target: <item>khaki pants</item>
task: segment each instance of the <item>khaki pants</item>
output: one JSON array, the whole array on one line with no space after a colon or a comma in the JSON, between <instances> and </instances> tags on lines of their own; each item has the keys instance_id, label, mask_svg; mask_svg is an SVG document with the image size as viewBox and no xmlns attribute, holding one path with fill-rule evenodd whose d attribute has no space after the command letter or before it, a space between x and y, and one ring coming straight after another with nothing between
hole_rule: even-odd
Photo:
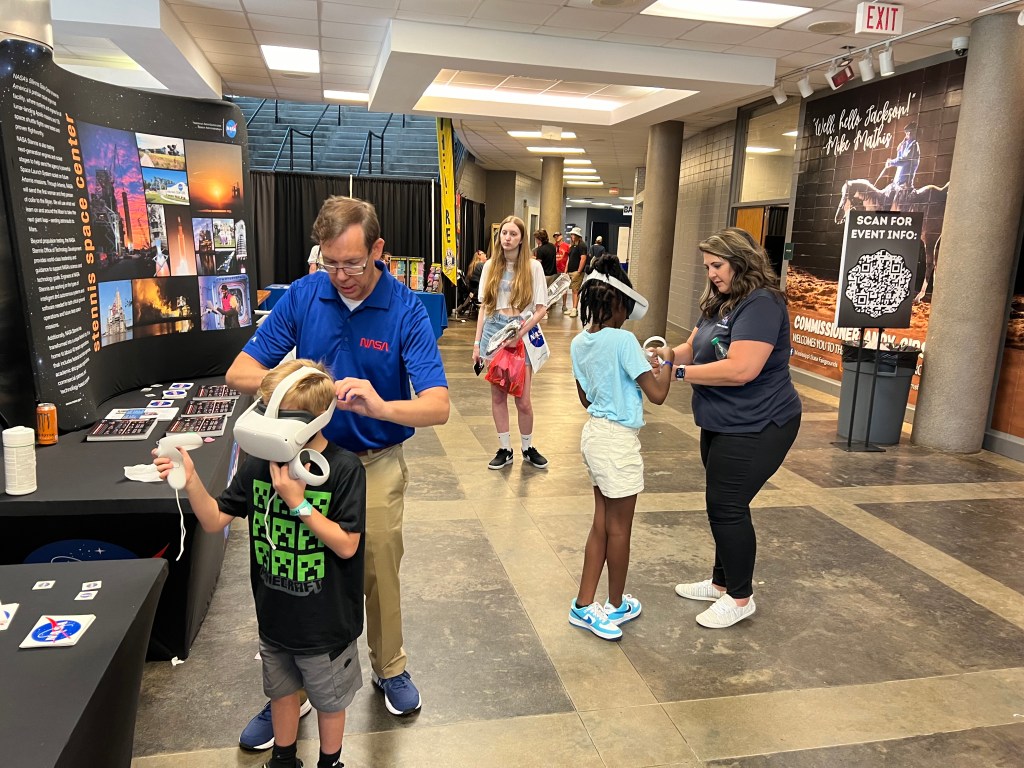
<instances>
[{"instance_id":1,"label":"khaki pants","mask_svg":"<svg viewBox=\"0 0 1024 768\"><path fill-rule=\"evenodd\" d=\"M404 550L403 536L404 494L408 484L408 471L401 444L378 451L370 451L360 457L366 471L366 517L364 577L367 640L371 665L379 677L386 678L400 674L405 670L407 659L403 645L403 637L399 569Z\"/></svg>"}]
</instances>

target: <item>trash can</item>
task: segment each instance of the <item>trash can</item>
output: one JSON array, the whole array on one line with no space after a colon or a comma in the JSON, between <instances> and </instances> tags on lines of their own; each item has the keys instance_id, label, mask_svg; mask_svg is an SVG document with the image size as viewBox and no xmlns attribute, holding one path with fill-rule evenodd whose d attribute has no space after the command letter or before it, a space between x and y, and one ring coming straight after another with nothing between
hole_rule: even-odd
<instances>
[{"instance_id":1,"label":"trash can","mask_svg":"<svg viewBox=\"0 0 1024 768\"><path fill-rule=\"evenodd\" d=\"M891 445L899 442L912 380L920 353L916 348L904 351L872 349L844 343L843 354L843 366L837 431L840 438L848 438L850 430L850 412L853 405L858 353L860 354L860 379L857 389L852 441L864 442L867 429L873 374L877 371L874 404L871 410L870 443Z\"/></svg>"}]
</instances>

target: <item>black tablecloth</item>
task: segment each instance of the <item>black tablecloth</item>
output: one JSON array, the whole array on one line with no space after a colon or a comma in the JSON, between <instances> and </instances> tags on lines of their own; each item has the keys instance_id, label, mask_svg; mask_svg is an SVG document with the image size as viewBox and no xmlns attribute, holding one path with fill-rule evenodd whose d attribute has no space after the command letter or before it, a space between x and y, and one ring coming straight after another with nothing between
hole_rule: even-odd
<instances>
[{"instance_id":1,"label":"black tablecloth","mask_svg":"<svg viewBox=\"0 0 1024 768\"><path fill-rule=\"evenodd\" d=\"M126 480L123 467L152 462L150 452L171 422L163 421L146 441L85 442L86 430L61 435L57 445L36 448L38 491L24 496L0 495L0 563L59 562L106 559L163 558L169 561L170 571L153 628L149 659L186 658L207 610L223 561L225 535L204 533L192 514L185 494L181 495L186 531L184 553L179 561L179 515L174 493L165 483L145 483ZM211 494L217 495L225 486L236 455L230 427L250 400L244 397L237 402L225 434L192 453L198 472ZM114 408L144 407L151 397L136 391L107 401L100 411L104 414ZM222 383L223 378L197 380L196 385ZM181 409L188 399L176 401Z\"/></svg>"},{"instance_id":2,"label":"black tablecloth","mask_svg":"<svg viewBox=\"0 0 1024 768\"><path fill-rule=\"evenodd\" d=\"M0 601L21 603L8 629L0 633L0 669L3 673L0 700L0 740L4 766L127 768L131 763L134 731L145 653L159 597L168 572L165 560L132 560L79 563L0 566ZM74 646L30 649L18 648L42 615L94 614L96 619ZM85 581L103 581L95 600L74 601ZM49 590L32 590L34 583L51 579L57 583Z\"/></svg>"}]
</instances>

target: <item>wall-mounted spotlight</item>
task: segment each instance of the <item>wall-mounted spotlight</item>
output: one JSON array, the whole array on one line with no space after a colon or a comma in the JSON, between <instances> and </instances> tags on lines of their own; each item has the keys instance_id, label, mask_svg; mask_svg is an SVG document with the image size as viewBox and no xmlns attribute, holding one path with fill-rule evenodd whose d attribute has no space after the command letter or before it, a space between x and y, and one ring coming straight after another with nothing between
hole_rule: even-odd
<instances>
[{"instance_id":1,"label":"wall-mounted spotlight","mask_svg":"<svg viewBox=\"0 0 1024 768\"><path fill-rule=\"evenodd\" d=\"M826 73L826 79L833 90L837 90L845 84L854 78L854 72L849 60L835 60Z\"/></svg>"},{"instance_id":2,"label":"wall-mounted spotlight","mask_svg":"<svg viewBox=\"0 0 1024 768\"><path fill-rule=\"evenodd\" d=\"M864 82L868 82L874 79L876 75L870 50L867 50L863 58L858 61L858 66L861 80Z\"/></svg>"},{"instance_id":3,"label":"wall-mounted spotlight","mask_svg":"<svg viewBox=\"0 0 1024 768\"><path fill-rule=\"evenodd\" d=\"M772 91L772 95L775 101L778 105L784 104L788 98L782 83L777 83Z\"/></svg>"},{"instance_id":4,"label":"wall-mounted spotlight","mask_svg":"<svg viewBox=\"0 0 1024 768\"><path fill-rule=\"evenodd\" d=\"M882 76L890 76L895 74L895 68L893 50L888 45L879 53L879 71Z\"/></svg>"},{"instance_id":5,"label":"wall-mounted spotlight","mask_svg":"<svg viewBox=\"0 0 1024 768\"><path fill-rule=\"evenodd\" d=\"M804 76L797 81L797 86L802 97L806 99L813 95L814 91L813 87L811 86L809 74L804 73Z\"/></svg>"}]
</instances>

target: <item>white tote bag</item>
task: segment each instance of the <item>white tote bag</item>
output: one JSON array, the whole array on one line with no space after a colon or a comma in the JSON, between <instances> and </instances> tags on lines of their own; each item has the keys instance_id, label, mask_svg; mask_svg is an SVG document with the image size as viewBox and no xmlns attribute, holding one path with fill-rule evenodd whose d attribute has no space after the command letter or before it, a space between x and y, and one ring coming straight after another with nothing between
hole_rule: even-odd
<instances>
[{"instance_id":1,"label":"white tote bag","mask_svg":"<svg viewBox=\"0 0 1024 768\"><path fill-rule=\"evenodd\" d=\"M530 329L525 341L525 348L531 364L534 374L538 373L550 356L550 351L539 324Z\"/></svg>"}]
</instances>

